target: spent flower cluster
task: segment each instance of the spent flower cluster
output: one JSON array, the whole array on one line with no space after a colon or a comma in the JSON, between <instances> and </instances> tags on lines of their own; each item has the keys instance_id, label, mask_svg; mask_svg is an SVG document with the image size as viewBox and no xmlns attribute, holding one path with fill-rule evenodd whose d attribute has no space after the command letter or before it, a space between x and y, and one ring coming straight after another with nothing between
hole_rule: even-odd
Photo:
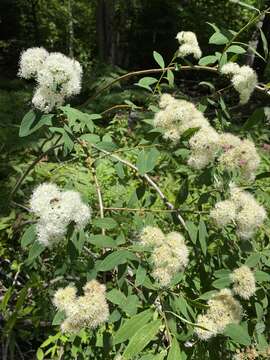
<instances>
[{"instance_id":1,"label":"spent flower cluster","mask_svg":"<svg viewBox=\"0 0 270 360\"><path fill-rule=\"evenodd\" d=\"M58 289L54 295L53 302L57 309L65 312L66 318L61 325L62 332L75 333L86 327L93 329L107 321L109 316L109 310L105 295L106 287L95 280L88 281L83 289L85 294L81 296L76 296L77 290L74 286L70 285L64 288Z\"/></svg>"},{"instance_id":2,"label":"spent flower cluster","mask_svg":"<svg viewBox=\"0 0 270 360\"><path fill-rule=\"evenodd\" d=\"M140 240L143 245L147 245L152 247L153 251L151 257L153 265L153 270L152 274L155 279L159 282L161 286L168 286L175 275L179 272L183 272L186 267L188 263L188 255L189 253L183 235L177 232L171 232L166 235L162 232L159 228L150 226L146 226L142 231L140 235Z\"/></svg>"},{"instance_id":3,"label":"spent flower cluster","mask_svg":"<svg viewBox=\"0 0 270 360\"><path fill-rule=\"evenodd\" d=\"M46 114L53 110L56 106L60 106L64 103L65 99L80 93L81 87L82 68L78 61L70 58L59 52L48 53L44 48L30 48L21 53L18 75L23 78L28 79L35 79L37 86L32 99L33 106Z\"/></svg>"},{"instance_id":4,"label":"spent flower cluster","mask_svg":"<svg viewBox=\"0 0 270 360\"><path fill-rule=\"evenodd\" d=\"M33 193L30 200L30 208L39 218L37 225L37 233L39 242L46 246L52 245L60 241L66 233L68 225L73 222L75 223L78 229L83 229L91 219L91 212L89 206L83 203L80 195L78 192L69 190L67 191L61 191L55 184L49 183L43 183L36 188Z\"/></svg>"},{"instance_id":5,"label":"spent flower cluster","mask_svg":"<svg viewBox=\"0 0 270 360\"><path fill-rule=\"evenodd\" d=\"M230 194L230 198L227 200L221 201L216 204L214 209L211 209L210 216L218 227L221 228L227 225L232 223L236 224L237 232L240 238L245 239L250 239L254 235L257 230L263 223L266 218L266 212L263 206L259 204L253 196L249 193L240 189L233 184L231 184Z\"/></svg>"},{"instance_id":6,"label":"spent flower cluster","mask_svg":"<svg viewBox=\"0 0 270 360\"><path fill-rule=\"evenodd\" d=\"M221 289L218 293L213 295L213 296L208 302L209 307L205 314L199 315L197 319L197 323L200 327L196 327L196 333L199 338L203 340L207 340L219 334L223 333L225 327L229 324L237 324L241 321L242 313L242 307L240 303L233 297L231 290L227 289Z\"/></svg>"}]
</instances>

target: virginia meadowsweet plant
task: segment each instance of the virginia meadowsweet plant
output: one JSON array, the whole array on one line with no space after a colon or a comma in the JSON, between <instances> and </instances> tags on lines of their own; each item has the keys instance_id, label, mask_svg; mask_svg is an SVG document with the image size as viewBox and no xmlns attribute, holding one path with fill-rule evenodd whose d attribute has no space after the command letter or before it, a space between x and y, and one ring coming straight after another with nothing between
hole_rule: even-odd
<instances>
[{"instance_id":1,"label":"virginia meadowsweet plant","mask_svg":"<svg viewBox=\"0 0 270 360\"><path fill-rule=\"evenodd\" d=\"M215 46L213 53L203 57L197 37L193 32L181 31L176 36L178 49L167 67L161 54L154 52L154 58L159 67L125 74L102 87L77 109L66 103L81 92L82 71L80 63L60 53L50 53L42 48L31 48L21 54L18 76L35 83L31 109L24 117L20 129L20 137L34 134L40 153L21 175L10 194L10 204L19 211L24 222L14 225L15 234L25 226L21 239L23 259L18 271L27 274L25 285L19 277L12 285L10 292L16 291L17 302L15 313L24 322L32 312L37 318L30 326L46 326L46 336L39 331L37 359L120 359L124 360L231 359L250 347L262 355L269 348L269 330L265 322L268 316L270 251L269 213L269 159L263 147L269 131L257 126L270 115L265 109L256 109L247 120L241 117L241 105L245 103L245 114L250 112L248 103L258 91L268 96L268 87L259 83L255 71L243 62L248 47L237 40L241 32L225 31L212 24L214 32L209 41ZM95 99L122 80L146 74L134 85L141 101L132 96L98 114L94 113ZM198 85L207 87L202 97L185 96L173 82L186 71L203 72L208 79ZM118 87L117 95L120 100L129 90L121 93ZM11 312L5 310L3 316L8 320ZM252 20L243 31L252 25Z\"/></svg>"}]
</instances>

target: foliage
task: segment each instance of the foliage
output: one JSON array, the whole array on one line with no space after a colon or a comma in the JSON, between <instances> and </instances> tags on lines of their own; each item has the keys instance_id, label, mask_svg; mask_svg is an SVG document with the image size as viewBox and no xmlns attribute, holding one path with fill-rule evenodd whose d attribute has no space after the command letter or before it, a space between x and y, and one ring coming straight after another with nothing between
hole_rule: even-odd
<instances>
[{"instance_id":1,"label":"foliage","mask_svg":"<svg viewBox=\"0 0 270 360\"><path fill-rule=\"evenodd\" d=\"M129 88L123 90L115 73L99 78L95 85L96 95L102 98L76 108L66 105L45 116L30 108L18 128L5 130L3 148L7 151L1 155L4 161L1 180L3 216L0 221L1 287L1 310L3 318L3 359L18 358L21 352L28 358L47 359L143 359L232 359L238 349L249 346L255 347L261 356L269 349L268 305L269 299L270 236L268 219L250 241L240 241L232 225L218 229L208 215L217 202L227 197L230 181L240 181L241 186L253 194L270 213L269 143L269 129L263 108L258 108L239 124L233 120L238 113L230 103L235 102L236 95L225 93L229 86L218 88L219 83L210 79L199 85L208 88L205 95L195 101L196 107L206 115L212 112L211 123L218 131L231 132L242 137L248 137L255 142L261 158L261 163L254 182L239 179L236 174L221 171L215 162L201 170L195 170L186 164L190 153L188 142L198 129L190 129L177 144L164 140L162 129L154 126L153 118L158 110L158 101L161 94L168 91L183 97L174 80L184 72L184 66L194 66L187 60L181 61L174 56L167 69L162 55L154 51L154 60L160 68L158 76L154 73L141 78ZM65 239L53 248L45 247L36 240L36 218L29 208L29 199L35 187L44 182L52 182L66 190L76 190L93 209L92 220L84 230L79 231L71 224ZM206 342L199 340L195 333L198 315L208 309L207 300L220 289L231 287L230 273L242 264L246 264L255 271L257 292L250 300L240 301L245 310L241 323L228 325L224 332ZM52 298L57 289L75 283L80 293L86 281L97 279L106 286L110 313L108 322L94 330L84 329L75 334L62 333L59 329L64 315L53 307ZM169 287L160 287L152 276L151 249L141 246L138 240L141 231L146 225L157 226L167 233L180 230L190 250L189 263L185 271L175 274ZM200 66L218 65L211 68L217 73L222 65L230 61L241 61L246 51L245 44L238 44L237 34L213 25L210 41L216 49L200 60ZM24 100L30 100L29 88L13 93L18 110L12 122L16 127ZM2 102L8 113L9 94L3 90ZM111 81L118 86L112 94L108 93ZM116 99L117 114L111 118L110 114ZM11 148L6 139L8 135L14 144Z\"/></svg>"}]
</instances>

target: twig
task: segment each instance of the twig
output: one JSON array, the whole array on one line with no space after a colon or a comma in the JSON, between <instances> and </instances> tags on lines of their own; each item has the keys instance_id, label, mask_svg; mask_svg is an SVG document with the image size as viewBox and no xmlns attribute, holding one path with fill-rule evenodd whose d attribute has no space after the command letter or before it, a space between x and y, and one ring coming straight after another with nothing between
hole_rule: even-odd
<instances>
[{"instance_id":1,"label":"twig","mask_svg":"<svg viewBox=\"0 0 270 360\"><path fill-rule=\"evenodd\" d=\"M175 209L151 209L141 208L130 208L112 207L104 207L104 210L107 211L117 211L138 212L171 212L177 212L177 210Z\"/></svg>"},{"instance_id":2,"label":"twig","mask_svg":"<svg viewBox=\"0 0 270 360\"><path fill-rule=\"evenodd\" d=\"M178 209L175 209L173 205L168 200L156 183L152 180L150 176L146 174L141 175L139 172L138 168L133 164L128 161L123 159L116 155L112 154L109 152L96 146L95 144L89 143L92 147L105 154L106 154L116 160L135 170L139 177L144 178L156 191L167 207L167 208L171 210L175 210L177 216L179 220L185 229L187 230L184 219L182 217Z\"/></svg>"},{"instance_id":3,"label":"twig","mask_svg":"<svg viewBox=\"0 0 270 360\"><path fill-rule=\"evenodd\" d=\"M39 161L41 161L41 159L51 151L57 148L62 146L62 144L57 145L57 144L60 140L62 136L62 133L61 135L57 140L54 146L51 147L34 160L26 170L21 176L18 180L15 186L10 194L8 202L10 203L13 197L16 193L20 187L26 177Z\"/></svg>"},{"instance_id":4,"label":"twig","mask_svg":"<svg viewBox=\"0 0 270 360\"><path fill-rule=\"evenodd\" d=\"M100 114L101 115L105 115L107 113L117 109L125 109L127 110L133 108L131 107L133 106L129 105L121 104L123 105L118 105L112 106L112 107L107 109ZM144 109L141 107L136 107L136 109Z\"/></svg>"},{"instance_id":5,"label":"twig","mask_svg":"<svg viewBox=\"0 0 270 360\"><path fill-rule=\"evenodd\" d=\"M95 172L94 174L93 174L96 187L96 189L98 197L100 213L100 218L103 219L104 217L104 210L102 196L100 186ZM105 230L106 229L102 228L102 235L105 235Z\"/></svg>"}]
</instances>

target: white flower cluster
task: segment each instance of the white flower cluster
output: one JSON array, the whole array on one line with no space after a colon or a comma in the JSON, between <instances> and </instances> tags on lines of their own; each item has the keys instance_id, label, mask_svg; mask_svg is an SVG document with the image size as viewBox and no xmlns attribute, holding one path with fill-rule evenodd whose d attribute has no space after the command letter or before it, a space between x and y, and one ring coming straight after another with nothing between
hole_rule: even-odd
<instances>
[{"instance_id":1,"label":"white flower cluster","mask_svg":"<svg viewBox=\"0 0 270 360\"><path fill-rule=\"evenodd\" d=\"M203 328L196 327L196 333L199 338L203 340L207 340L210 338L222 333L228 324L237 324L240 322L242 315L242 307L240 303L233 297L232 292L228 289L222 289L216 294L208 301L209 308L204 315L199 315L197 320L197 324Z\"/></svg>"},{"instance_id":2,"label":"white flower cluster","mask_svg":"<svg viewBox=\"0 0 270 360\"><path fill-rule=\"evenodd\" d=\"M244 265L241 266L241 267L234 270L230 276L233 282L233 290L235 294L246 300L247 300L256 293L256 281L253 273L248 266Z\"/></svg>"},{"instance_id":3,"label":"white flower cluster","mask_svg":"<svg viewBox=\"0 0 270 360\"><path fill-rule=\"evenodd\" d=\"M67 286L67 287L58 289L54 295L53 302L57 309L65 312L66 318L61 325L62 332L75 333L86 327L89 328L95 328L109 319L109 310L105 295L106 287L95 280L92 280L87 282L83 289L85 294L81 296L76 296L77 290L74 286Z\"/></svg>"},{"instance_id":4,"label":"white flower cluster","mask_svg":"<svg viewBox=\"0 0 270 360\"><path fill-rule=\"evenodd\" d=\"M143 229L140 235L140 240L142 244L152 246L153 248L152 256L151 256L153 264L153 277L159 282L161 286L168 286L173 276L177 274L177 272L183 272L188 263L188 249L185 244L185 239L180 233L176 232L170 232L169 234L165 235L159 228L155 227L148 226Z\"/></svg>"},{"instance_id":5,"label":"white flower cluster","mask_svg":"<svg viewBox=\"0 0 270 360\"><path fill-rule=\"evenodd\" d=\"M159 105L161 110L155 114L154 121L154 126L164 129L164 138L169 139L174 142L178 141L183 133L189 129L199 129L189 140L189 145L192 150L188 162L189 165L195 169L202 169L212 162L217 158L221 167L230 170L236 170L243 178L253 180L256 170L260 162L260 158L252 141L246 139L242 140L236 136L229 133L217 133L204 116L191 102L176 99L169 94L162 94Z\"/></svg>"},{"instance_id":6,"label":"white flower cluster","mask_svg":"<svg viewBox=\"0 0 270 360\"><path fill-rule=\"evenodd\" d=\"M234 88L239 93L240 99L240 104L244 104L248 102L252 93L257 85L258 81L257 75L255 71L250 67L246 65L240 67L237 63L230 62L224 65L223 65L221 69L221 73L225 75L233 75L231 80Z\"/></svg>"},{"instance_id":7,"label":"white flower cluster","mask_svg":"<svg viewBox=\"0 0 270 360\"><path fill-rule=\"evenodd\" d=\"M197 59L201 58L202 54L202 53L197 40L196 34L190 31L182 31L177 34L176 38L178 41L180 45L178 52L178 56L180 57L184 57L188 55L192 55Z\"/></svg>"},{"instance_id":8,"label":"white flower cluster","mask_svg":"<svg viewBox=\"0 0 270 360\"><path fill-rule=\"evenodd\" d=\"M90 220L91 216L90 208L85 204L82 201L79 193L75 191L61 191L55 184L45 183L38 186L33 193L30 200L30 208L39 218L37 226L38 241L46 246L51 245L59 241L66 234L68 225L73 221L79 229L84 228Z\"/></svg>"},{"instance_id":9,"label":"white flower cluster","mask_svg":"<svg viewBox=\"0 0 270 360\"><path fill-rule=\"evenodd\" d=\"M230 194L230 199L223 201L217 203L214 209L210 212L210 216L213 219L217 226L221 228L231 223L235 223L239 237L243 239L248 239L252 237L256 231L263 223L266 218L266 212L263 206L259 205L255 198L249 193L240 189L232 184Z\"/></svg>"},{"instance_id":10,"label":"white flower cluster","mask_svg":"<svg viewBox=\"0 0 270 360\"><path fill-rule=\"evenodd\" d=\"M242 140L233 135L229 134L224 134L220 136L221 146L223 153L219 158L219 162L222 168L229 170L235 170L239 172L244 179L250 180L254 180L256 171L260 163L260 158L258 154L254 143L247 139Z\"/></svg>"},{"instance_id":11,"label":"white flower cluster","mask_svg":"<svg viewBox=\"0 0 270 360\"><path fill-rule=\"evenodd\" d=\"M82 66L76 61L69 58L61 53L48 53L44 48L31 48L21 53L18 75L23 78L29 79L33 78L37 81L37 86L32 101L33 105L42 112L48 113L56 107L62 105L65 99L80 92L81 88Z\"/></svg>"}]
</instances>

